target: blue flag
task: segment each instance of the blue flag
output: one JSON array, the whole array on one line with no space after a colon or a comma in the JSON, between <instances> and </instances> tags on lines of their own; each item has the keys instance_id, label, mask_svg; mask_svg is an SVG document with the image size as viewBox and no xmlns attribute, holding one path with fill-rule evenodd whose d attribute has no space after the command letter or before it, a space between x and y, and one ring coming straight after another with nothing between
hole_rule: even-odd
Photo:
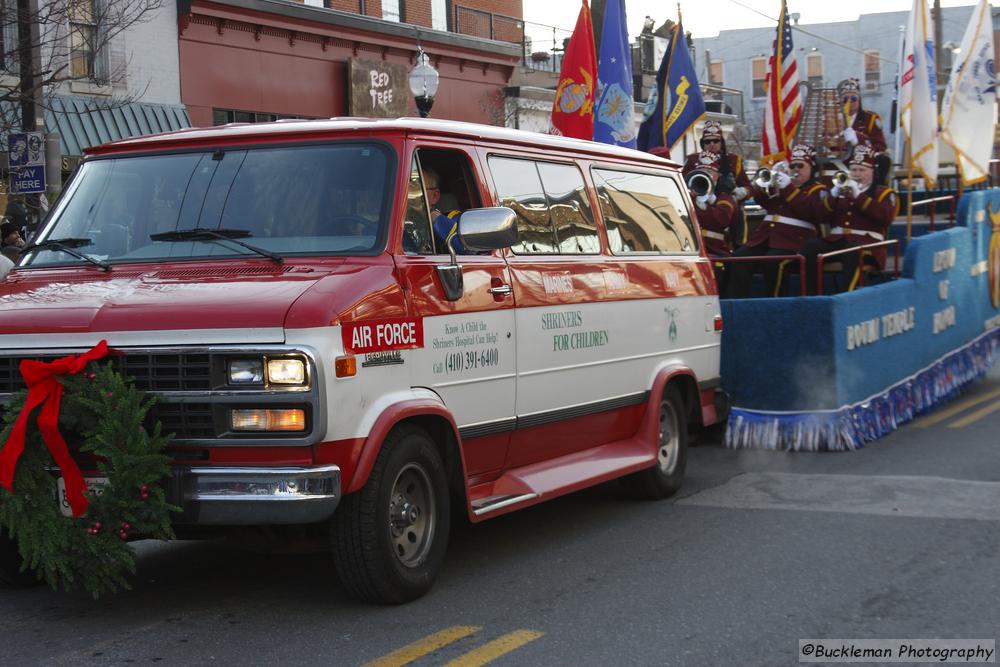
<instances>
[{"instance_id":1,"label":"blue flag","mask_svg":"<svg viewBox=\"0 0 1000 667\"><path fill-rule=\"evenodd\" d=\"M638 149L645 151L662 146L671 150L690 128L702 118L706 110L704 101L681 25L677 24L674 29L667 49L657 74L655 88L646 104L642 123L638 135Z\"/></svg>"},{"instance_id":2,"label":"blue flag","mask_svg":"<svg viewBox=\"0 0 1000 667\"><path fill-rule=\"evenodd\" d=\"M594 137L595 141L632 148L636 146L635 135L632 67L631 54L626 27L624 0L608 0L605 9L598 66L598 83L595 108Z\"/></svg>"}]
</instances>

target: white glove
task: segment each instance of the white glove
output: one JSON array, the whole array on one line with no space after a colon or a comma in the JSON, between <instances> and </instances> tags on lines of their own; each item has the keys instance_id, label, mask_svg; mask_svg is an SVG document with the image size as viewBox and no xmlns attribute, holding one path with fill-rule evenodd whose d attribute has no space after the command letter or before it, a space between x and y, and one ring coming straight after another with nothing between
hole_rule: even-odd
<instances>
[{"instance_id":1,"label":"white glove","mask_svg":"<svg viewBox=\"0 0 1000 667\"><path fill-rule=\"evenodd\" d=\"M838 185L836 185L832 187L831 192L831 196L834 198L840 197L842 192L842 188Z\"/></svg>"},{"instance_id":2,"label":"white glove","mask_svg":"<svg viewBox=\"0 0 1000 667\"><path fill-rule=\"evenodd\" d=\"M851 191L853 197L857 197L860 195L861 191L860 185L854 180L849 180L845 187Z\"/></svg>"},{"instance_id":3,"label":"white glove","mask_svg":"<svg viewBox=\"0 0 1000 667\"><path fill-rule=\"evenodd\" d=\"M736 187L732 192L732 196L738 201L742 201L748 196L748 192L746 188L740 187Z\"/></svg>"},{"instance_id":4,"label":"white glove","mask_svg":"<svg viewBox=\"0 0 1000 667\"><path fill-rule=\"evenodd\" d=\"M856 131L853 128L849 127L843 131L842 135L845 141L852 145L856 145L859 143Z\"/></svg>"},{"instance_id":5,"label":"white glove","mask_svg":"<svg viewBox=\"0 0 1000 667\"><path fill-rule=\"evenodd\" d=\"M791 179L789 175L783 172L779 171L774 171L774 180L776 184L779 189L783 189L791 184Z\"/></svg>"},{"instance_id":6,"label":"white glove","mask_svg":"<svg viewBox=\"0 0 1000 667\"><path fill-rule=\"evenodd\" d=\"M707 205L711 205L715 203L716 199L715 194L708 194L706 195L698 196L696 199L696 204L700 210L706 210Z\"/></svg>"}]
</instances>

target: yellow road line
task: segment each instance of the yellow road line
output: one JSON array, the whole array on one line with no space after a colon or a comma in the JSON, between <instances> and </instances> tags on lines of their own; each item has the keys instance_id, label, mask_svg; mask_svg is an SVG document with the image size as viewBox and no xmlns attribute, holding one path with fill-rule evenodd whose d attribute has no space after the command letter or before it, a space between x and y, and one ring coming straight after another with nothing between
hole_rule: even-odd
<instances>
[{"instance_id":1,"label":"yellow road line","mask_svg":"<svg viewBox=\"0 0 1000 667\"><path fill-rule=\"evenodd\" d=\"M920 428L925 428L931 426L947 419L967 409L996 397L1000 395L1000 388L979 396L976 396L959 402L943 410L937 411L933 414L919 420L914 425Z\"/></svg>"},{"instance_id":2,"label":"yellow road line","mask_svg":"<svg viewBox=\"0 0 1000 667\"><path fill-rule=\"evenodd\" d=\"M948 428L955 429L962 428L1000 409L1000 401L999 401L980 409L952 423L948 424Z\"/></svg>"},{"instance_id":3,"label":"yellow road line","mask_svg":"<svg viewBox=\"0 0 1000 667\"><path fill-rule=\"evenodd\" d=\"M542 636L544 633L531 630L521 629L502 636L447 663L445 667L480 667Z\"/></svg>"},{"instance_id":4,"label":"yellow road line","mask_svg":"<svg viewBox=\"0 0 1000 667\"><path fill-rule=\"evenodd\" d=\"M479 631L482 628L475 626L453 626L418 640L374 661L368 663L363 667L400 667L431 653L449 644Z\"/></svg>"}]
</instances>

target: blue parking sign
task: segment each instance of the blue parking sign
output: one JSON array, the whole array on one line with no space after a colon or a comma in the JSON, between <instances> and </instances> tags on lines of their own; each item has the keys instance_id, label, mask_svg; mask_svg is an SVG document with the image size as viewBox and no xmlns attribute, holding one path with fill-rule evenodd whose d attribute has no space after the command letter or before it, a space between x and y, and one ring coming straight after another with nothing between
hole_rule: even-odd
<instances>
[{"instance_id":1,"label":"blue parking sign","mask_svg":"<svg viewBox=\"0 0 1000 667\"><path fill-rule=\"evenodd\" d=\"M17 167L11 167L10 172L10 194L42 193L45 192L46 186L44 165L33 165L35 166Z\"/></svg>"}]
</instances>

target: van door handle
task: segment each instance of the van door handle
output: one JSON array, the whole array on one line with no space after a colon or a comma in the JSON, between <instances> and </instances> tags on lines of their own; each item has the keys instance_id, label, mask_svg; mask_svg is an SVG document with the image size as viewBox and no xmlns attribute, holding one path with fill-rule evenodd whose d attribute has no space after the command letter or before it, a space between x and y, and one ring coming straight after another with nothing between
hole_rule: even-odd
<instances>
[{"instance_id":1,"label":"van door handle","mask_svg":"<svg viewBox=\"0 0 1000 667\"><path fill-rule=\"evenodd\" d=\"M490 288L486 291L495 296L503 296L510 295L513 291L512 287L506 284L502 284L502 285Z\"/></svg>"}]
</instances>

